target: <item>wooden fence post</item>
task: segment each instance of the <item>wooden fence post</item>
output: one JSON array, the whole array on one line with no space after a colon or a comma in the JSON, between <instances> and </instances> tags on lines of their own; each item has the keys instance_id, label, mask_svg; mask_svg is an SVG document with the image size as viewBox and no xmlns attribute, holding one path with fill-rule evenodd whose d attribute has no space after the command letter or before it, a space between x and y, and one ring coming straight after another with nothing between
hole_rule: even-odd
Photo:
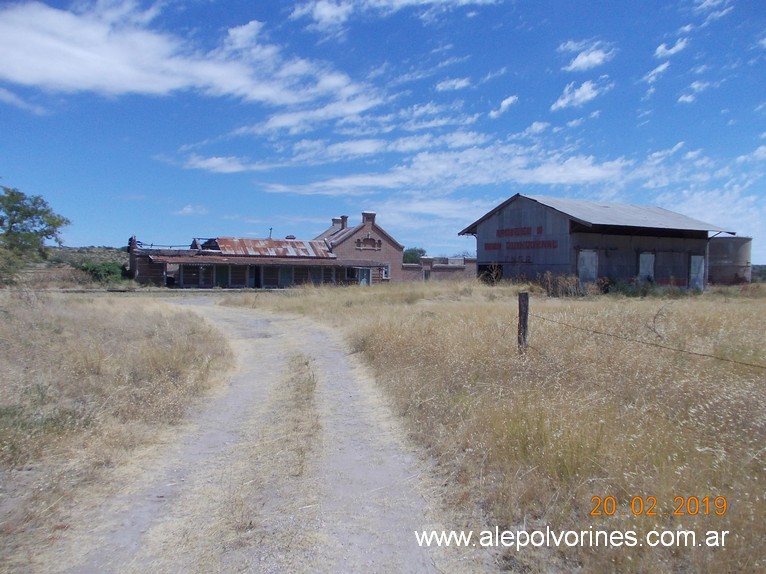
<instances>
[{"instance_id":1,"label":"wooden fence post","mask_svg":"<svg viewBox=\"0 0 766 574\"><path fill-rule=\"evenodd\" d=\"M520 353L525 353L528 346L528 324L529 302L529 292L519 292L519 308L518 331L518 347Z\"/></svg>"}]
</instances>

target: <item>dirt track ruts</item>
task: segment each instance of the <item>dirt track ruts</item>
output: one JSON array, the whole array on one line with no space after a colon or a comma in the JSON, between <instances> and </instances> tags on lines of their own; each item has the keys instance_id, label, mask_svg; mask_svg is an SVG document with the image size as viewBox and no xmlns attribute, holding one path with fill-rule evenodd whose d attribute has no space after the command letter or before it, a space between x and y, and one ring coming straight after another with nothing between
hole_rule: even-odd
<instances>
[{"instance_id":1,"label":"dirt track ruts","mask_svg":"<svg viewBox=\"0 0 766 574\"><path fill-rule=\"evenodd\" d=\"M397 418L391 414L373 380L336 333L307 319L215 305L212 297L177 300L219 328L229 338L238 361L222 388L192 412L191 422L139 460L120 487L75 508L71 527L31 561L38 572L476 572L492 569L490 555L472 548L429 549L418 547L413 531L427 529L460 529L456 516L443 509L439 489L428 462L408 445ZM301 404L300 390L288 381L297 361L316 382Z\"/></svg>"}]
</instances>

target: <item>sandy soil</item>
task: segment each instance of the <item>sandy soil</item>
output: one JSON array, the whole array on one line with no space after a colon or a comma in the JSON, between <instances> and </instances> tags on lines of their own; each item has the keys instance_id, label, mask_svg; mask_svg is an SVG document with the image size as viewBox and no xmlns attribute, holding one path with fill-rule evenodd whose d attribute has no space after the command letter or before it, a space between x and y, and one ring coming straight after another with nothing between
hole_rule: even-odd
<instances>
[{"instance_id":1,"label":"sandy soil","mask_svg":"<svg viewBox=\"0 0 766 574\"><path fill-rule=\"evenodd\" d=\"M441 488L428 462L409 445L396 417L392 415L370 376L335 333L306 319L273 315L261 311L218 306L208 297L176 301L213 323L230 337L238 362L224 386L192 414L190 423L174 431L103 488L96 488L70 510L69 527L37 553L24 559L30 571L41 572L477 572L495 570L493 556L479 549L427 549L418 547L413 531L428 529L461 529L471 518L457 516L442 507ZM289 376L297 364L314 378L316 385L308 390Z\"/></svg>"}]
</instances>

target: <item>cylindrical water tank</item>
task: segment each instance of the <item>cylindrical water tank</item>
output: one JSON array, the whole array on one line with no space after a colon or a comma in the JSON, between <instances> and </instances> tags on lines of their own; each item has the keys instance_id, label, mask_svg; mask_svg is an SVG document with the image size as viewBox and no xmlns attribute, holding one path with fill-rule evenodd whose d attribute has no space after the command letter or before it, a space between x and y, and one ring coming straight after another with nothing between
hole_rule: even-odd
<instances>
[{"instance_id":1,"label":"cylindrical water tank","mask_svg":"<svg viewBox=\"0 0 766 574\"><path fill-rule=\"evenodd\" d=\"M714 237L709 242L709 268L708 281L713 284L734 284L750 282L752 275L751 253L752 243L752 238L746 237Z\"/></svg>"}]
</instances>

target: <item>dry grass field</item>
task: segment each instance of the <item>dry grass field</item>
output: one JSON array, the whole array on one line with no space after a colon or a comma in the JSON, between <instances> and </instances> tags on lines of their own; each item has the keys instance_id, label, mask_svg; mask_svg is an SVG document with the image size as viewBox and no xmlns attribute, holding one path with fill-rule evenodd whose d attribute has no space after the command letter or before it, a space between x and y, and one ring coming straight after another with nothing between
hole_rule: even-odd
<instances>
[{"instance_id":1,"label":"dry grass field","mask_svg":"<svg viewBox=\"0 0 766 574\"><path fill-rule=\"evenodd\" d=\"M160 431L181 421L189 402L212 385L214 373L223 371L229 352L226 342L207 325L189 315L156 302L103 295L43 294L20 290L0 291L0 504L0 564L15 553L28 551L36 536L49 536L56 528L67 529L67 523L59 515L59 508L98 483L104 471L118 467L138 448L154 441Z\"/></svg>"},{"instance_id":2,"label":"dry grass field","mask_svg":"<svg viewBox=\"0 0 766 574\"><path fill-rule=\"evenodd\" d=\"M489 525L511 530L553 529L635 531L641 543L649 530L694 530L699 545L708 531L730 531L723 547L650 548L647 544L615 548L531 548L505 552L506 568L520 572L569 571L674 572L757 572L766 568L765 474L766 470L766 370L753 365L766 365L766 292L763 285L716 289L698 296L633 298L605 296L553 299L533 289L530 307L530 349L521 355L516 346L518 286L447 282L352 288L306 288L277 293L244 293L227 297L227 303L309 315L343 330L357 352L363 353L398 412L404 416L413 437L426 447L445 475L447 505L480 506Z\"/></svg>"}]
</instances>

